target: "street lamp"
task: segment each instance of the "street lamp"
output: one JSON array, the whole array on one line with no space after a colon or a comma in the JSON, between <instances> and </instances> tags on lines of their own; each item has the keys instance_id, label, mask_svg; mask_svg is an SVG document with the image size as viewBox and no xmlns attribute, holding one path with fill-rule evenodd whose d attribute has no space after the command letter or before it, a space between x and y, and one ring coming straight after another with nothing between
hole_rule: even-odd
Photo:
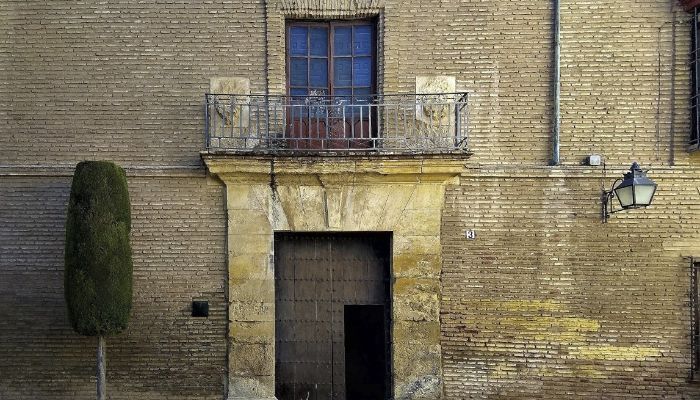
<instances>
[{"instance_id":1,"label":"street lamp","mask_svg":"<svg viewBox=\"0 0 700 400\"><path fill-rule=\"evenodd\" d=\"M617 179L613 184L611 190L603 190L602 197L602 217L604 224L608 219L610 214L625 210L646 207L650 205L656 190L657 184L646 176L646 173L642 170L637 162L633 162L629 172L625 173L623 180ZM618 199L621 208L614 210L613 203L613 197Z\"/></svg>"}]
</instances>

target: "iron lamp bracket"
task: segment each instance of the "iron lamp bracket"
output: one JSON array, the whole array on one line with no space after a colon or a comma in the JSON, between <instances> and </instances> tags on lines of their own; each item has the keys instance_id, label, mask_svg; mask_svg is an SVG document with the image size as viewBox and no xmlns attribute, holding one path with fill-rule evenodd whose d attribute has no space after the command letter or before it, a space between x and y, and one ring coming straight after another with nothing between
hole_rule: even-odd
<instances>
[{"instance_id":1,"label":"iron lamp bracket","mask_svg":"<svg viewBox=\"0 0 700 400\"><path fill-rule=\"evenodd\" d=\"M616 186L622 179L616 179L611 186L610 190L603 189L601 197L601 216L603 224L607 222L611 214L619 212L625 210L622 208L615 208L612 200L616 197L614 190Z\"/></svg>"}]
</instances>

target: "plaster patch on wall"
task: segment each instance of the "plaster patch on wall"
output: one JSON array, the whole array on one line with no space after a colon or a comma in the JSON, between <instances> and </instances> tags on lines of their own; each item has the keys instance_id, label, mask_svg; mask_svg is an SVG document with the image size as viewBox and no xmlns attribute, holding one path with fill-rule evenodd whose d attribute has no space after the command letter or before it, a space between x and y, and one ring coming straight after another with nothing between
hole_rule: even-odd
<instances>
[{"instance_id":1,"label":"plaster patch on wall","mask_svg":"<svg viewBox=\"0 0 700 400\"><path fill-rule=\"evenodd\" d=\"M494 327L500 331L517 332L517 336L545 343L556 343L560 345L571 345L580 344L592 335L600 330L600 322L592 319L575 317L547 316L512 316L500 314L497 312L488 318L482 318L475 320L468 318L463 322L470 326L483 326ZM492 352L509 352L513 349L494 347L487 349Z\"/></svg>"},{"instance_id":2,"label":"plaster patch on wall","mask_svg":"<svg viewBox=\"0 0 700 400\"><path fill-rule=\"evenodd\" d=\"M649 357L658 357L662 355L661 349L653 347L635 346L629 346L596 345L592 346L585 346L571 349L568 353L572 356L579 359L594 360L636 361L643 361Z\"/></svg>"},{"instance_id":3,"label":"plaster patch on wall","mask_svg":"<svg viewBox=\"0 0 700 400\"><path fill-rule=\"evenodd\" d=\"M536 311L543 312L566 311L566 308L564 304L556 300L547 299L543 300L525 300L508 300L504 301L498 300L482 300L474 301L464 300L461 303L468 307L473 308L477 307L497 311Z\"/></svg>"},{"instance_id":4,"label":"plaster patch on wall","mask_svg":"<svg viewBox=\"0 0 700 400\"><path fill-rule=\"evenodd\" d=\"M451 117L448 107L441 103L451 100L452 96L444 94L455 93L456 89L456 78L453 76L416 76L416 94L434 95L428 98L422 99L425 104L417 104L416 117L418 120L427 124L433 124L442 123Z\"/></svg>"},{"instance_id":5,"label":"plaster patch on wall","mask_svg":"<svg viewBox=\"0 0 700 400\"><path fill-rule=\"evenodd\" d=\"M439 93L454 93L456 89L456 78L453 76L446 76L437 75L433 76L416 76L416 93L428 94Z\"/></svg>"},{"instance_id":6,"label":"plaster patch on wall","mask_svg":"<svg viewBox=\"0 0 700 400\"><path fill-rule=\"evenodd\" d=\"M215 94L225 94L248 95L250 94L250 81L248 78L236 77L212 77L210 80L210 93Z\"/></svg>"}]
</instances>

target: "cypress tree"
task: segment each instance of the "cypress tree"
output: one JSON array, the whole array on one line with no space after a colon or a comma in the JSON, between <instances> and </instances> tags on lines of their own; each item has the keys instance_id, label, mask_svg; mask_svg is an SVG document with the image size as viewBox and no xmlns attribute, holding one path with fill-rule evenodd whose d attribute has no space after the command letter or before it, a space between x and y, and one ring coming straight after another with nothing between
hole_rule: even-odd
<instances>
[{"instance_id":1,"label":"cypress tree","mask_svg":"<svg viewBox=\"0 0 700 400\"><path fill-rule=\"evenodd\" d=\"M127 327L132 303L132 258L129 236L131 227L130 204L126 176L123 169L111 162L99 161L85 161L78 164L74 173L67 213L65 250L65 272L64 287L69 319L74 330L79 334L98 337L98 399L103 399L105 394L104 336L120 333Z\"/></svg>"}]
</instances>

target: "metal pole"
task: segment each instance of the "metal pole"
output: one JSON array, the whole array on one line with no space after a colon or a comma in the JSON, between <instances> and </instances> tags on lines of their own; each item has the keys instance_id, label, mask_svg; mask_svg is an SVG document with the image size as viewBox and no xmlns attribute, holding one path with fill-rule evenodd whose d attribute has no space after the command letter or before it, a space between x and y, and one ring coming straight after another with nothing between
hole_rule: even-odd
<instances>
[{"instance_id":1,"label":"metal pole","mask_svg":"<svg viewBox=\"0 0 700 400\"><path fill-rule=\"evenodd\" d=\"M209 151L210 145L210 129L209 122L210 124L209 117L209 95L205 93L204 112L205 137L205 149Z\"/></svg>"},{"instance_id":2,"label":"metal pole","mask_svg":"<svg viewBox=\"0 0 700 400\"><path fill-rule=\"evenodd\" d=\"M97 388L97 400L106 400L106 357L105 352L106 350L105 337L99 334L98 338L97 361L97 380L96 384Z\"/></svg>"},{"instance_id":3,"label":"metal pole","mask_svg":"<svg viewBox=\"0 0 700 400\"><path fill-rule=\"evenodd\" d=\"M560 165L560 126L561 122L560 107L560 88L561 84L560 63L560 4L559 0L554 0L554 63L553 80L554 87L553 102L554 108L552 140L552 156L551 165Z\"/></svg>"},{"instance_id":4,"label":"metal pole","mask_svg":"<svg viewBox=\"0 0 700 400\"><path fill-rule=\"evenodd\" d=\"M460 115L459 111L460 101L455 94L454 99L455 100L453 104L454 108L454 116L455 120L454 127L454 147L457 148L460 142Z\"/></svg>"}]
</instances>

